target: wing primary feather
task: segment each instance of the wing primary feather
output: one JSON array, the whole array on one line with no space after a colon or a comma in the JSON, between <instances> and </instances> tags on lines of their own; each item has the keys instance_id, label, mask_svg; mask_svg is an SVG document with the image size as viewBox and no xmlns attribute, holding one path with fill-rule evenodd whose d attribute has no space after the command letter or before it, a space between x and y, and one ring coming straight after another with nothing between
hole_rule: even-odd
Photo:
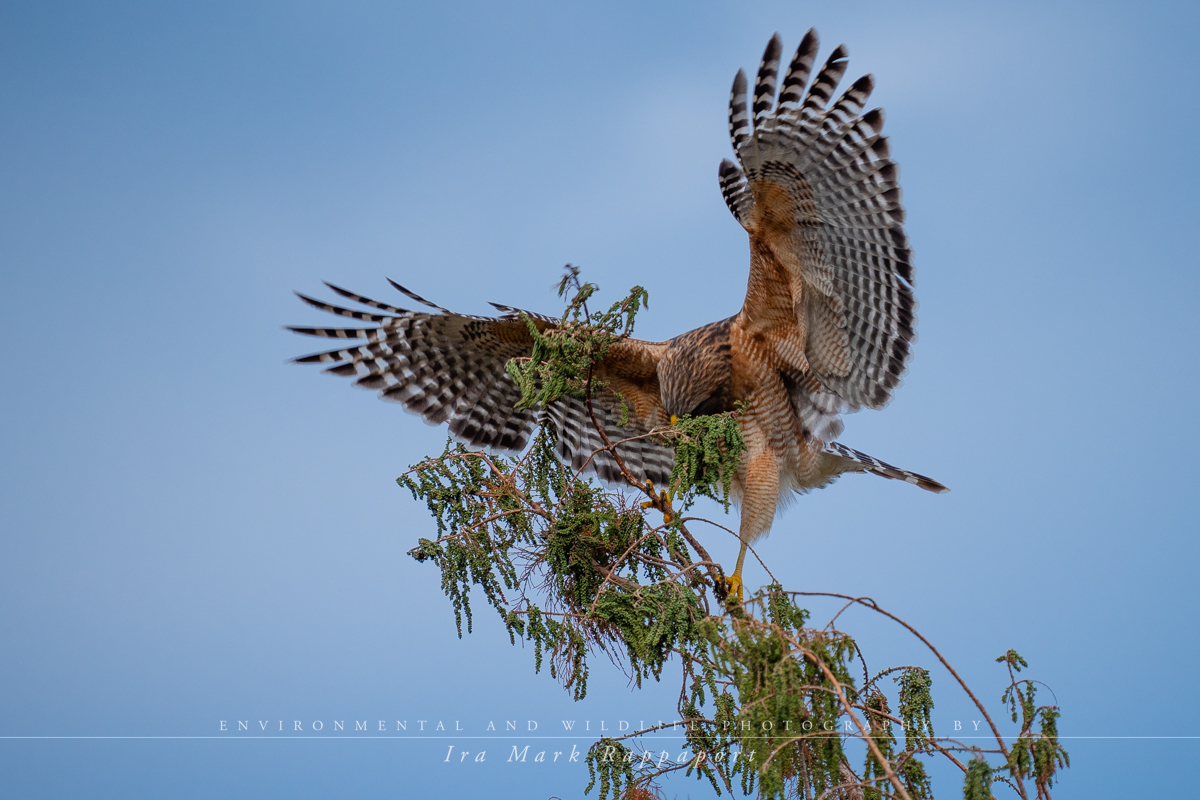
<instances>
[{"instance_id":1,"label":"wing primary feather","mask_svg":"<svg viewBox=\"0 0 1200 800\"><path fill-rule=\"evenodd\" d=\"M756 79L753 104L754 126L759 126L762 120L772 109L775 98L776 82L782 50L782 42L779 34L775 33L771 38L764 51Z\"/></svg>"},{"instance_id":2,"label":"wing primary feather","mask_svg":"<svg viewBox=\"0 0 1200 800\"><path fill-rule=\"evenodd\" d=\"M735 153L739 150L742 144L749 138L751 131L750 121L747 112L747 81L744 71L739 69L735 77L731 91L729 113L729 127L731 142Z\"/></svg>"},{"instance_id":3,"label":"wing primary feather","mask_svg":"<svg viewBox=\"0 0 1200 800\"><path fill-rule=\"evenodd\" d=\"M550 316L510 306L489 301L488 304L500 311L512 317L519 317L524 314L534 320L538 320L553 324L557 324L559 320Z\"/></svg>"},{"instance_id":4,"label":"wing primary feather","mask_svg":"<svg viewBox=\"0 0 1200 800\"><path fill-rule=\"evenodd\" d=\"M801 102L819 46L819 37L814 27L806 33L797 49L785 76L778 103L778 107L797 105Z\"/></svg>"},{"instance_id":5,"label":"wing primary feather","mask_svg":"<svg viewBox=\"0 0 1200 800\"><path fill-rule=\"evenodd\" d=\"M343 360L337 355L343 351L338 350L336 351L330 351L297 357L290 359L290 363L322 363L339 362Z\"/></svg>"},{"instance_id":6,"label":"wing primary feather","mask_svg":"<svg viewBox=\"0 0 1200 800\"><path fill-rule=\"evenodd\" d=\"M753 196L749 193L746 179L740 168L730 160L724 158L719 167L719 183L722 194L727 206L737 221L745 227L747 223L750 211L754 203Z\"/></svg>"},{"instance_id":7,"label":"wing primary feather","mask_svg":"<svg viewBox=\"0 0 1200 800\"><path fill-rule=\"evenodd\" d=\"M885 119L885 111L881 108L875 108L863 115L861 119L861 124L868 126L876 134L881 132Z\"/></svg>"},{"instance_id":8,"label":"wing primary feather","mask_svg":"<svg viewBox=\"0 0 1200 800\"><path fill-rule=\"evenodd\" d=\"M803 107L815 112L823 111L831 98L848 65L848 52L844 45L839 45L830 55L809 90L804 102Z\"/></svg>"},{"instance_id":9,"label":"wing primary feather","mask_svg":"<svg viewBox=\"0 0 1200 800\"><path fill-rule=\"evenodd\" d=\"M325 373L338 375L343 377L356 375L357 371L357 363L343 363L324 370Z\"/></svg>"},{"instance_id":10,"label":"wing primary feather","mask_svg":"<svg viewBox=\"0 0 1200 800\"><path fill-rule=\"evenodd\" d=\"M325 285L339 295L346 298L370 307L389 312L393 314L404 314L411 313L404 309L392 306L379 302L337 286L327 281L324 281Z\"/></svg>"},{"instance_id":11,"label":"wing primary feather","mask_svg":"<svg viewBox=\"0 0 1200 800\"><path fill-rule=\"evenodd\" d=\"M330 363L346 361L357 357L357 349L362 345L353 345L350 349L345 348L329 351L325 351L291 359L291 363Z\"/></svg>"},{"instance_id":12,"label":"wing primary feather","mask_svg":"<svg viewBox=\"0 0 1200 800\"><path fill-rule=\"evenodd\" d=\"M850 86L834 105L827 118L826 126L842 126L849 122L861 112L874 88L874 80L872 75L868 74L861 77Z\"/></svg>"},{"instance_id":13,"label":"wing primary feather","mask_svg":"<svg viewBox=\"0 0 1200 800\"><path fill-rule=\"evenodd\" d=\"M389 278L387 278L388 282L397 290L416 302L447 314L454 313L447 309L436 304L422 297L411 291Z\"/></svg>"},{"instance_id":14,"label":"wing primary feather","mask_svg":"<svg viewBox=\"0 0 1200 800\"><path fill-rule=\"evenodd\" d=\"M289 326L285 329L303 335L325 338L354 339L369 339L380 329L323 328L313 327L295 327Z\"/></svg>"},{"instance_id":15,"label":"wing primary feather","mask_svg":"<svg viewBox=\"0 0 1200 800\"><path fill-rule=\"evenodd\" d=\"M369 322L385 323L394 319L396 317L379 315L340 307L310 297L298 292L294 292L302 301L318 309L337 315Z\"/></svg>"},{"instance_id":16,"label":"wing primary feather","mask_svg":"<svg viewBox=\"0 0 1200 800\"><path fill-rule=\"evenodd\" d=\"M847 69L847 48L837 46L818 69L816 31L810 31L802 40L781 82L775 113L760 117L774 48L768 45L755 98L752 140L737 151L737 163L722 164L719 174L722 194L739 222L766 218L753 210L762 203L766 213L778 204L781 223L791 222L791 231L774 238L771 247L795 260L786 264L785 285L771 283L772 291L790 292L804 343L803 358L823 383L823 391L845 403L845 411L886 404L906 368L915 334L912 252L902 227L905 219L897 168L891 159L881 110L862 112L875 85L871 75L861 77L843 91L836 91ZM833 430L832 410L814 406L810 421L826 435ZM748 293L742 314L751 320L762 298ZM760 189L782 187L788 195ZM805 295L818 302L795 303ZM751 284L758 268L752 259Z\"/></svg>"}]
</instances>

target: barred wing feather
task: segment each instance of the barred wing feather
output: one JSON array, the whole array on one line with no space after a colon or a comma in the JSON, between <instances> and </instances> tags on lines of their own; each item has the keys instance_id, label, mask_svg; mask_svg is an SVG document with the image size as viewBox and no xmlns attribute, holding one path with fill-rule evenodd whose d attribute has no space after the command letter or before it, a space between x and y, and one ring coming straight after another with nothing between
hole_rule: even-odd
<instances>
[{"instance_id":1,"label":"barred wing feather","mask_svg":"<svg viewBox=\"0 0 1200 800\"><path fill-rule=\"evenodd\" d=\"M746 80L741 72L735 80L730 105L730 133L738 163L722 162L718 178L729 209L751 236L751 275L740 321L750 327L795 326L803 340L804 358L790 367L817 375L821 391L837 395L845 411L886 405L905 370L915 336L915 307L911 252L905 232L897 169L882 135L883 113L879 110L861 113L874 85L870 75L857 80L832 105L830 101L847 65L845 47L834 50L803 95L818 47L815 31L809 31L800 45L784 79L778 102L772 105L780 48L777 36L768 45L755 85L752 115L747 113Z\"/></svg>"},{"instance_id":2,"label":"barred wing feather","mask_svg":"<svg viewBox=\"0 0 1200 800\"><path fill-rule=\"evenodd\" d=\"M326 372L354 379L357 386L378 391L383 399L396 401L431 424L447 423L453 436L471 445L502 451L521 451L538 425L549 421L557 433L557 450L564 463L617 483L623 478L612 454L595 452L604 446L583 402L566 396L542 411L516 409L522 393L504 369L510 359L530 355L533 344L524 316L543 330L558 324L554 318L497 304L504 316L486 317L453 313L392 282L397 290L436 313L406 310L327 284L332 291L373 311L342 307L300 294L302 301L325 312L369 324L359 327L288 327L298 334L345 341L340 347L296 358L295 362L328 364ZM672 450L646 433L664 422L655 370L664 345L627 339L615 343L597 369L597 377L609 386L594 399L593 407L611 442L623 442L618 452L639 479L665 483L673 464ZM614 390L624 399L624 409Z\"/></svg>"}]
</instances>

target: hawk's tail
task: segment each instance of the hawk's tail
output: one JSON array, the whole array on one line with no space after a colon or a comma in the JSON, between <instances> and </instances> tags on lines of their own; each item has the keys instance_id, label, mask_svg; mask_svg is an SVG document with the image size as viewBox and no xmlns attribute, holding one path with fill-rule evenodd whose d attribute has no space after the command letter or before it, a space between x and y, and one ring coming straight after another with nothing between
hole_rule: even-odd
<instances>
[{"instance_id":1,"label":"hawk's tail","mask_svg":"<svg viewBox=\"0 0 1200 800\"><path fill-rule=\"evenodd\" d=\"M826 444L827 451L853 463L847 471L866 471L886 478L901 480L918 486L929 491L940 493L948 492L949 488L938 482L925 476L895 467L871 456L848 447L836 442Z\"/></svg>"}]
</instances>

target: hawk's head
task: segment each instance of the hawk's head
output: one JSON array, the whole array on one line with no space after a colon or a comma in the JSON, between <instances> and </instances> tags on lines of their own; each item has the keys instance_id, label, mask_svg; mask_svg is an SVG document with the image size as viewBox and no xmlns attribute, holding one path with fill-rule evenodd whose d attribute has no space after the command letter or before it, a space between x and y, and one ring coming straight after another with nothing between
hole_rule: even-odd
<instances>
[{"instance_id":1,"label":"hawk's head","mask_svg":"<svg viewBox=\"0 0 1200 800\"><path fill-rule=\"evenodd\" d=\"M661 400L667 414L674 416L715 414L734 410L731 388L731 363L729 333L732 318L704 326L672 339L657 366Z\"/></svg>"}]
</instances>

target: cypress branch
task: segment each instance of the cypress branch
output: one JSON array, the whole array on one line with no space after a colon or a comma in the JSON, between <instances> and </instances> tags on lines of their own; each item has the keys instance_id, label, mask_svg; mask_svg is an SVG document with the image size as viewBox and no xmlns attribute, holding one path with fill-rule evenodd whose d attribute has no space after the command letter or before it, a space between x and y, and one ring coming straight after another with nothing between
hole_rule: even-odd
<instances>
[{"instance_id":1,"label":"cypress branch","mask_svg":"<svg viewBox=\"0 0 1200 800\"><path fill-rule=\"evenodd\" d=\"M1010 749L986 711L937 650L912 627L867 599L833 595L894 620L925 643L977 706L997 735L997 747L986 750L936 736L931 721L933 700L931 672L919 666L891 667L870 678L858 643L832 626L809 626L810 612L796 604L799 593L769 584L739 606L727 607L721 569L708 557L678 512L703 495L728 505L731 483L745 449L735 413L682 419L657 433L674 446L675 464L670 487L678 507L663 524L654 525L630 491L608 489L577 476L556 458L554 429L543 428L518 458L473 452L450 440L441 455L420 461L397 480L428 508L437 525L438 539L421 539L409 555L438 567L460 636L474 624L471 596L477 590L499 616L511 639L532 644L535 673L545 668L577 700L586 696L591 657L599 652L624 670L640 686L645 679L661 680L673 661L682 680L676 726L684 726L688 759L664 765L638 757L632 748L644 731L598 741L588 750L589 785L602 800L653 797L662 778L676 772L705 782L718 794L739 791L765 798L932 798L926 760L946 757L964 772L964 800L989 800L998 781L1028 800L1027 783L1044 799L1070 759L1058 741L1059 708L1037 703L1034 681L1016 677L1028 664L1012 649L996 660L1007 667L1011 681L1001 700L1021 732ZM559 288L568 304L558 326L541 331L528 319L535 345L529 358L510 361L507 370L522 391L521 408L543 407L566 395L591 401L599 387L592 369L618 338L629 335L648 295L640 286L602 312L590 312L587 303L597 290L570 267ZM861 778L849 765L845 745L856 738L869 747ZM897 713L879 683L886 674L895 676ZM632 487L663 511L665 501L642 487ZM897 751L896 726L903 732L904 748ZM605 441L619 459L621 446ZM861 663L863 682L853 676Z\"/></svg>"}]
</instances>

